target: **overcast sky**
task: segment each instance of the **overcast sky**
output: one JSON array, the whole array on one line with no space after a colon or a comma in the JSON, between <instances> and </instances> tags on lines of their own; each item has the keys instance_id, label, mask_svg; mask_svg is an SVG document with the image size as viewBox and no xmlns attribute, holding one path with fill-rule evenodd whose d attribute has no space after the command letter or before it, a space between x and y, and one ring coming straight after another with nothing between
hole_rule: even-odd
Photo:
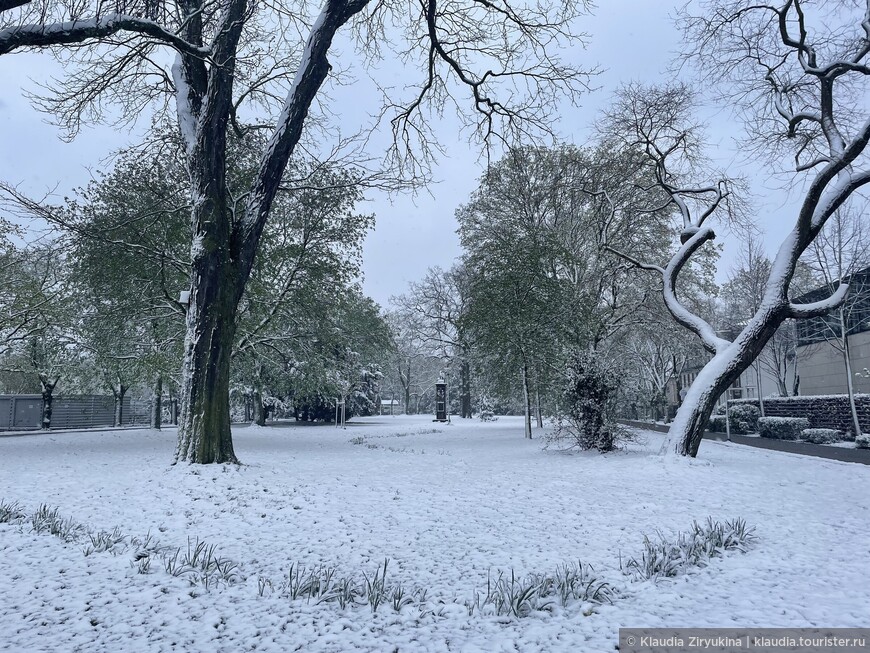
<instances>
[{"instance_id":1,"label":"overcast sky","mask_svg":"<svg viewBox=\"0 0 870 653\"><path fill-rule=\"evenodd\" d=\"M390 199L372 192L362 211L375 213L377 224L364 246L364 291L384 307L390 296L404 292L408 283L421 278L430 266L449 267L460 252L454 212L473 190L482 171L479 149L459 137L449 119L437 127L446 155L439 160L435 173L438 182L416 197L402 196ZM46 123L46 117L34 110L22 91L38 89L35 83L59 71L47 55L0 56L0 180L18 184L30 194L40 195L54 188L61 196L86 183L93 171L100 170L103 158L129 142L131 130L102 126L87 127L72 143L61 142L58 129ZM678 33L670 18L677 3L657 0L601 0L601 7L583 22L582 29L591 35L591 43L578 63L586 67L600 66L604 71L593 83L601 89L579 98L580 108L565 107L561 124L556 127L566 140L582 144L589 138L589 126L619 83L634 80L653 82L665 80L668 63L679 46ZM767 181L761 169L749 170L757 197L755 207L761 218L761 229L774 235L790 222L793 201ZM712 143L717 147L719 161L736 166L739 156L730 139L738 130L727 110L708 109ZM726 247L725 268L740 244L725 236ZM764 241L771 254L778 243L769 237Z\"/></svg>"}]
</instances>

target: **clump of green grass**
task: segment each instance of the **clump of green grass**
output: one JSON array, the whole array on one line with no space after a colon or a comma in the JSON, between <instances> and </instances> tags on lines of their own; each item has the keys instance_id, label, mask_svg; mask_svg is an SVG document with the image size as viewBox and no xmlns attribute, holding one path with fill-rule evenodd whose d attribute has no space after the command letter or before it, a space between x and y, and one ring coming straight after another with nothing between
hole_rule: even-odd
<instances>
[{"instance_id":1,"label":"clump of green grass","mask_svg":"<svg viewBox=\"0 0 870 653\"><path fill-rule=\"evenodd\" d=\"M0 500L0 523L18 523L26 519L27 516L22 507L18 502L13 502L7 503L6 501Z\"/></svg>"},{"instance_id":2,"label":"clump of green grass","mask_svg":"<svg viewBox=\"0 0 870 653\"><path fill-rule=\"evenodd\" d=\"M655 539L644 536L644 550L639 558L629 558L621 568L635 580L656 580L675 576L690 567L707 565L710 559L721 556L727 551L734 550L745 551L747 547L755 538L754 529L747 527L746 522L741 519L719 522L709 517L704 524L694 523L688 532L679 532L673 537L667 537L659 532Z\"/></svg>"}]
</instances>

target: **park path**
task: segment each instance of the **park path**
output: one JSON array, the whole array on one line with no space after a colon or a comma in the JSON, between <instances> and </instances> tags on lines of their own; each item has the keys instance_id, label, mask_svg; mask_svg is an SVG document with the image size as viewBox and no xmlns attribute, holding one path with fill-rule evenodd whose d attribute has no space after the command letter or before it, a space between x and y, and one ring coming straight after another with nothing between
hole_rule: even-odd
<instances>
[{"instance_id":1,"label":"park path","mask_svg":"<svg viewBox=\"0 0 870 653\"><path fill-rule=\"evenodd\" d=\"M755 436L738 435L732 434L730 439L732 443L750 446L763 449L773 450L834 460L870 465L870 449L849 448L815 444L804 442L777 440ZM668 425L662 425L630 420L618 420L623 424L637 428L659 432L668 432ZM722 442L728 441L725 433L706 431L705 439Z\"/></svg>"}]
</instances>

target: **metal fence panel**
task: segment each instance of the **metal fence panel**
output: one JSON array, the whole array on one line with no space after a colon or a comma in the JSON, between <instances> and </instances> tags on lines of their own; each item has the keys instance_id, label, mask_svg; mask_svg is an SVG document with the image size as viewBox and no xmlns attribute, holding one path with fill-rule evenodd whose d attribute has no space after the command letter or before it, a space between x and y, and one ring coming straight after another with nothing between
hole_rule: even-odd
<instances>
[{"instance_id":1,"label":"metal fence panel","mask_svg":"<svg viewBox=\"0 0 870 653\"><path fill-rule=\"evenodd\" d=\"M122 424L126 426L139 425L144 425L146 426L150 424L150 416L151 400L146 400L125 398L122 419Z\"/></svg>"},{"instance_id":2,"label":"metal fence panel","mask_svg":"<svg viewBox=\"0 0 870 653\"><path fill-rule=\"evenodd\" d=\"M115 409L115 402L114 397L90 395L59 395L53 398L51 425L51 429L72 429L114 425Z\"/></svg>"},{"instance_id":3,"label":"metal fence panel","mask_svg":"<svg viewBox=\"0 0 870 653\"><path fill-rule=\"evenodd\" d=\"M41 395L26 395L15 397L13 401L13 408L11 429L37 429L41 426L42 414L42 399Z\"/></svg>"},{"instance_id":4,"label":"metal fence panel","mask_svg":"<svg viewBox=\"0 0 870 653\"><path fill-rule=\"evenodd\" d=\"M27 430L38 429L41 423L42 403L41 395L6 395L0 397L0 430Z\"/></svg>"},{"instance_id":5,"label":"metal fence panel","mask_svg":"<svg viewBox=\"0 0 870 653\"><path fill-rule=\"evenodd\" d=\"M115 422L116 399L111 396L87 395L56 395L52 402L51 429L81 429L97 427L112 427ZM43 401L41 395L0 395L0 431L11 430L37 430L41 428ZM151 401L124 397L121 426L146 426L150 423Z\"/></svg>"},{"instance_id":6,"label":"metal fence panel","mask_svg":"<svg viewBox=\"0 0 870 653\"><path fill-rule=\"evenodd\" d=\"M0 397L0 429L5 430L11 428L13 420L13 400L9 397Z\"/></svg>"}]
</instances>

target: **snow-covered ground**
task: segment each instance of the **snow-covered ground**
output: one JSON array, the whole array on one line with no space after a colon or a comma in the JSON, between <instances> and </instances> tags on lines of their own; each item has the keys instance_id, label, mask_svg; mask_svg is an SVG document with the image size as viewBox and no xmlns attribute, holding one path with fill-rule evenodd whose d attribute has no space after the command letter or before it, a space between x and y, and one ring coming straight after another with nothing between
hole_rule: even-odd
<instances>
[{"instance_id":1,"label":"snow-covered ground","mask_svg":"<svg viewBox=\"0 0 870 653\"><path fill-rule=\"evenodd\" d=\"M131 563L133 552L83 554L82 547L20 525L0 524L0 649L16 651L349 651L576 652L614 650L619 626L867 626L870 614L870 467L705 441L698 461L666 462L654 455L662 435L645 432L646 443L609 455L542 452L539 440L524 440L519 418L434 425L428 418L384 417L359 420L345 430L324 426L281 425L235 429L236 450L244 467L170 467L175 433L137 430L0 437L0 500L19 502L29 513L44 503L94 530L118 529L128 536L156 535L163 545L186 548L190 537L215 545L219 554L240 563L244 581L208 590L167 574L159 560L143 575ZM462 602L485 586L488 570L512 569L519 574L552 571L557 564L581 560L622 593L612 605L579 606L517 619L468 613ZM619 572L619 558L640 554L644 534L682 530L709 516L719 520L741 517L756 529L757 539L747 553L730 552L673 580L633 582ZM335 566L345 576L368 574L389 557L388 581L427 588L432 614L410 605L397 614L388 604L373 614L368 606L314 605L260 588L260 577L278 585L292 563Z\"/></svg>"}]
</instances>

